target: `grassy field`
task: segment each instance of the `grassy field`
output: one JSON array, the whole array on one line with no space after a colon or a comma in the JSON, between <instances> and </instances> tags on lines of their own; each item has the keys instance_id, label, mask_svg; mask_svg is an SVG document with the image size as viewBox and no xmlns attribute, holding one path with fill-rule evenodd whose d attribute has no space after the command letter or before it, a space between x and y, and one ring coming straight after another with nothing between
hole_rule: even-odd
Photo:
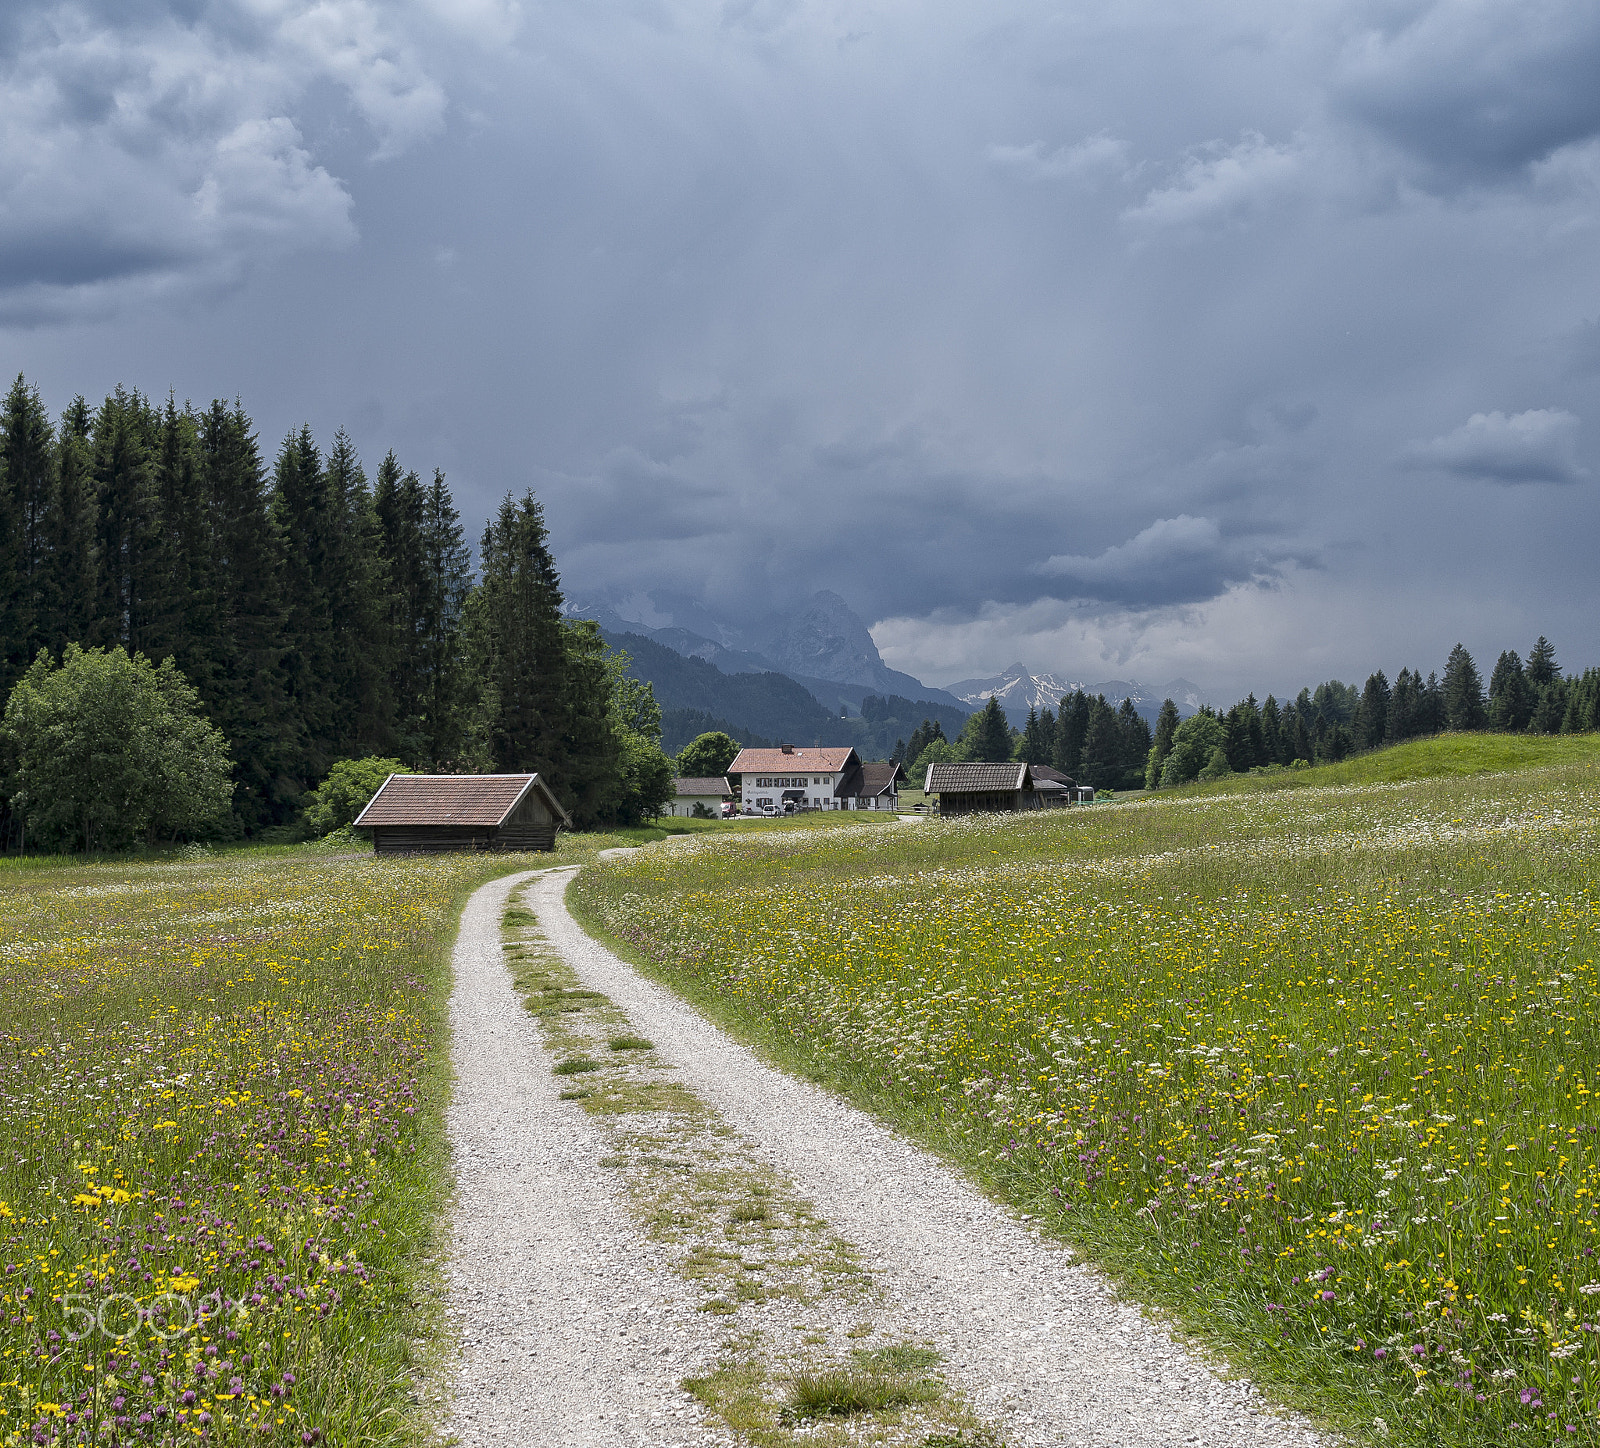
<instances>
[{"instance_id":1,"label":"grassy field","mask_svg":"<svg viewBox=\"0 0 1600 1448\"><path fill-rule=\"evenodd\" d=\"M436 1214L448 1184L442 1125L449 1078L443 1031L449 976L446 949L463 896L482 879L534 861L516 857L381 861L284 848L169 861L76 863L28 859L0 866L0 1221L5 1243L0 1326L0 1442L393 1442L420 1435L411 1379L430 1341L426 1285Z\"/></svg>"},{"instance_id":2,"label":"grassy field","mask_svg":"<svg viewBox=\"0 0 1600 1448\"><path fill-rule=\"evenodd\" d=\"M1481 776L1485 758L1516 762L1497 741L1444 740L1334 768L1430 776L1404 783L1263 788L1254 778L1108 808L867 830L710 837L584 871L572 894L584 920L745 1037L909 1129L1102 1260L1134 1292L1214 1341L1276 1391L1362 1439L1422 1444L1600 1440L1600 1166L1595 1141L1600 1035L1595 1019L1600 768L1592 741L1541 741L1558 762L1512 774Z\"/></svg>"}]
</instances>

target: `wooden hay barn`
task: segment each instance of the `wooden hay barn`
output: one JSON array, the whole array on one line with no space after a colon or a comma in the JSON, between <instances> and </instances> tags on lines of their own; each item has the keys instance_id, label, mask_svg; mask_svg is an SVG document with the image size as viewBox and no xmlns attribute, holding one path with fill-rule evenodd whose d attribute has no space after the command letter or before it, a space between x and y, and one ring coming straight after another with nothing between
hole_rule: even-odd
<instances>
[{"instance_id":1,"label":"wooden hay barn","mask_svg":"<svg viewBox=\"0 0 1600 1448\"><path fill-rule=\"evenodd\" d=\"M352 827L371 830L375 854L403 854L485 850L553 851L558 827L571 827L571 820L538 774L459 776L391 774Z\"/></svg>"},{"instance_id":2,"label":"wooden hay barn","mask_svg":"<svg viewBox=\"0 0 1600 1448\"><path fill-rule=\"evenodd\" d=\"M1003 812L1035 810L1042 806L1027 763L1002 763L964 762L930 764L926 777L925 794L938 796L940 815L947 816L979 812Z\"/></svg>"}]
</instances>

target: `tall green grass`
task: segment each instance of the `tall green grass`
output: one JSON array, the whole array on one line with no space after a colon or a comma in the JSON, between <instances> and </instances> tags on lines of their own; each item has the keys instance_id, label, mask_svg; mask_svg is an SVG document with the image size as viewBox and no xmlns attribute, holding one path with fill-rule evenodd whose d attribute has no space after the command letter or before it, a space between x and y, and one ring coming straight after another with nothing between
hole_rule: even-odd
<instances>
[{"instance_id":1,"label":"tall green grass","mask_svg":"<svg viewBox=\"0 0 1600 1448\"><path fill-rule=\"evenodd\" d=\"M274 849L187 860L41 863L0 873L0 1224L5 1239L0 1298L0 1437L9 1442L393 1443L427 1437L413 1387L431 1335L426 1285L449 1171L442 1115L450 1088L445 1009L450 977L447 952L460 904L478 882L532 862L528 857L332 858L314 851Z\"/></svg>"},{"instance_id":2,"label":"tall green grass","mask_svg":"<svg viewBox=\"0 0 1600 1448\"><path fill-rule=\"evenodd\" d=\"M1421 1444L1600 1439L1600 1165L1595 1144L1600 1032L1591 1009L1600 949L1600 765L1585 761L1480 777L1480 762L1512 758L1492 736L1404 745L1406 768L1434 775L1408 783L1184 792L1118 808L929 823L906 829L767 838L721 837L584 872L572 894L583 919L744 1036L909 1129L1097 1256L1133 1290L1219 1342L1280 1394L1360 1437ZM1531 741L1590 761L1577 741Z\"/></svg>"}]
</instances>

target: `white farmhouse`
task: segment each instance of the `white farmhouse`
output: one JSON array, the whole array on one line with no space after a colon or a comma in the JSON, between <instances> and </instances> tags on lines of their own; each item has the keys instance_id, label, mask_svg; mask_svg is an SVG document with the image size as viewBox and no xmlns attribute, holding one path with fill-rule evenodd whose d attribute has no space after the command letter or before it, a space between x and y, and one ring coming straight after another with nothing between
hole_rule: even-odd
<instances>
[{"instance_id":1,"label":"white farmhouse","mask_svg":"<svg viewBox=\"0 0 1600 1448\"><path fill-rule=\"evenodd\" d=\"M727 771L729 780L737 789L740 808L759 813L770 807L781 810L789 803L797 808L831 810L852 807L852 798L841 796L840 787L847 775L859 773L860 761L854 747L804 747L787 745L776 748L743 748Z\"/></svg>"},{"instance_id":2,"label":"white farmhouse","mask_svg":"<svg viewBox=\"0 0 1600 1448\"><path fill-rule=\"evenodd\" d=\"M663 808L664 815L687 817L698 817L721 818L724 803L733 800L734 793L728 781L721 777L707 777L691 778L681 777L674 780L674 796Z\"/></svg>"}]
</instances>

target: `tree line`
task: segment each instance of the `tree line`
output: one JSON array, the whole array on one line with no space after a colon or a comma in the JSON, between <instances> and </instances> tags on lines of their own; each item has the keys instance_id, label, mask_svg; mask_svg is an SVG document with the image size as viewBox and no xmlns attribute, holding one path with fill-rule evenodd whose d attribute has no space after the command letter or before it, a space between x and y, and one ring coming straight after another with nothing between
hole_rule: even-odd
<instances>
[{"instance_id":1,"label":"tree line","mask_svg":"<svg viewBox=\"0 0 1600 1448\"><path fill-rule=\"evenodd\" d=\"M1184 721L1172 699L1164 700L1153 731L1127 698L1118 706L1079 691L1061 698L1059 710L1031 708L1024 728L1009 727L995 699L970 719L959 740L949 741L937 721L925 720L895 753L915 781L930 763L948 760L1017 760L1050 767L1097 789L1166 787L1255 769L1308 767L1446 730L1549 734L1600 731L1600 669L1591 668L1576 676L1563 675L1553 645L1541 635L1525 660L1515 651L1501 652L1486 687L1472 655L1459 643L1449 655L1442 675L1403 668L1392 684L1380 669L1361 688L1331 679L1280 703L1272 694L1259 704L1253 693L1223 712L1206 705Z\"/></svg>"},{"instance_id":2,"label":"tree line","mask_svg":"<svg viewBox=\"0 0 1600 1448\"><path fill-rule=\"evenodd\" d=\"M1115 707L1102 695L1089 696L1080 690L1062 698L1059 712L1031 708L1025 729L1012 728L999 701L991 696L982 708L971 715L957 740L947 739L938 720L925 719L903 745L897 745L893 758L907 761L907 775L913 783L924 777L927 766L936 762L1014 760L1052 767L1078 782L1100 789L1135 788L1142 786L1145 763L1152 740L1151 727L1128 698Z\"/></svg>"},{"instance_id":3,"label":"tree line","mask_svg":"<svg viewBox=\"0 0 1600 1448\"><path fill-rule=\"evenodd\" d=\"M1472 654L1458 642L1447 659L1442 677L1403 667L1392 685L1383 671L1375 671L1361 688L1332 679L1281 704L1271 695L1260 705L1252 694L1223 713L1207 708L1180 722L1173 702L1167 700L1158 719L1144 777L1147 788L1161 787L1273 767L1307 767L1445 731L1483 731L1545 734L1587 732L1600 728L1600 670L1588 669L1579 677L1563 676L1552 643L1541 635L1525 660L1515 651L1501 652L1486 689Z\"/></svg>"},{"instance_id":4,"label":"tree line","mask_svg":"<svg viewBox=\"0 0 1600 1448\"><path fill-rule=\"evenodd\" d=\"M443 472L424 478L388 452L371 479L342 429L324 452L306 426L286 437L269 467L241 403L161 404L120 387L93 408L80 396L55 420L21 375L0 403L0 697L7 697L42 653L62 661L69 647L172 662L227 745L232 759L231 808L215 829L233 838L292 827L310 791L338 760L384 755L428 772L540 771L579 824L589 825L651 814L671 792L671 765L659 748L660 714L649 687L633 680L590 622L567 620L541 506L532 493L506 497L482 531L477 568ZM11 761L0 784L0 843L20 839Z\"/></svg>"}]
</instances>

